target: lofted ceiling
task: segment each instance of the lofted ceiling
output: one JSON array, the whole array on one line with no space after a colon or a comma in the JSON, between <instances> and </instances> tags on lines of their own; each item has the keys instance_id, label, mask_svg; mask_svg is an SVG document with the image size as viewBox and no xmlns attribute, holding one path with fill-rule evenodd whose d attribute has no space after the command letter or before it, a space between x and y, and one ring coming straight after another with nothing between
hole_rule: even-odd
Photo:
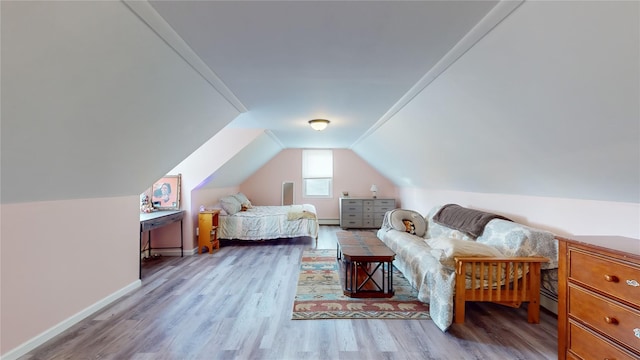
<instances>
[{"instance_id":1,"label":"lofted ceiling","mask_svg":"<svg viewBox=\"0 0 640 360\"><path fill-rule=\"evenodd\" d=\"M125 0L96 2L45 2L1 1L2 55L1 203L104 197L138 194L225 129L240 133L267 132L237 154L223 144L216 144L216 152L225 152L225 166L205 168L202 180L227 186L242 181L283 148L350 148L399 187L629 202L637 204L640 197L640 37L639 2L460 1L156 1ZM332 124L323 132L312 131L306 121L315 118L330 118ZM237 146L238 140L230 135L224 139Z\"/></svg>"},{"instance_id":2,"label":"lofted ceiling","mask_svg":"<svg viewBox=\"0 0 640 360\"><path fill-rule=\"evenodd\" d=\"M154 9L223 82L247 110L233 121L230 126L268 129L285 148L348 148L377 122L496 5L496 1L180 1L149 1ZM331 121L329 128L320 133L311 130L306 122L314 118L325 118Z\"/></svg>"}]
</instances>

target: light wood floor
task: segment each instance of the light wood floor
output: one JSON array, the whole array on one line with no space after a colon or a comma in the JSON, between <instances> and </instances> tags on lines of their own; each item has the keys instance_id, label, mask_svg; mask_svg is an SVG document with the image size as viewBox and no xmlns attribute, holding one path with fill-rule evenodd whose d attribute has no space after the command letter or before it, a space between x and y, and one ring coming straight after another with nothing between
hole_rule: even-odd
<instances>
[{"instance_id":1,"label":"light wood floor","mask_svg":"<svg viewBox=\"0 0 640 360\"><path fill-rule=\"evenodd\" d=\"M557 335L557 318L552 314L542 310L540 324L528 324L526 308L515 309L489 304L467 304L466 323L454 325L444 334L429 320L290 320L302 251L317 246L310 237L285 241L280 240L247 244L225 243L217 253L183 257L166 257L149 262L143 266L143 284L141 288L81 322L22 358L25 359L285 359L556 359ZM335 248L335 232L342 229L335 226L322 226L317 248Z\"/></svg>"}]
</instances>

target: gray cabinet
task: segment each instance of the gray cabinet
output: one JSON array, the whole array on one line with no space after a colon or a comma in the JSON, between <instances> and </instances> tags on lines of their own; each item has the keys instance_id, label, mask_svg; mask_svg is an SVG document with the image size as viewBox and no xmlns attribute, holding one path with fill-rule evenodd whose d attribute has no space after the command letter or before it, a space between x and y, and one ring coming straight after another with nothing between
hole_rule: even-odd
<instances>
[{"instance_id":1,"label":"gray cabinet","mask_svg":"<svg viewBox=\"0 0 640 360\"><path fill-rule=\"evenodd\" d=\"M348 228L380 228L382 224L383 219L386 212L395 208L395 199L383 198L340 198L340 226L345 229Z\"/></svg>"}]
</instances>

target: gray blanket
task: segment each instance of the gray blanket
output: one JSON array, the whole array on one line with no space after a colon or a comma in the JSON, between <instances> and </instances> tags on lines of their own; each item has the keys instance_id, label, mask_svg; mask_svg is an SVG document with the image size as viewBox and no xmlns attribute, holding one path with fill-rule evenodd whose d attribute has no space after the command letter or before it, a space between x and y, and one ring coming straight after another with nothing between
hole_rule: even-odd
<instances>
[{"instance_id":1,"label":"gray blanket","mask_svg":"<svg viewBox=\"0 0 640 360\"><path fill-rule=\"evenodd\" d=\"M483 232L485 227L488 222L494 219L501 219L511 221L513 221L503 216L472 209L465 208L455 204L446 204L440 209L433 218L433 221L439 224L465 233L475 238L479 237Z\"/></svg>"}]
</instances>

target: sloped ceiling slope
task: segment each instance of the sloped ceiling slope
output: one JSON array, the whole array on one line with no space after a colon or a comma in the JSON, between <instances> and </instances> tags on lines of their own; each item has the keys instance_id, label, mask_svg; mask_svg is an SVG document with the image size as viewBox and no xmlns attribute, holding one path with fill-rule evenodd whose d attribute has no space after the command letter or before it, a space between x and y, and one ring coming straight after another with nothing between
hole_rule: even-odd
<instances>
[{"instance_id":1,"label":"sloped ceiling slope","mask_svg":"<svg viewBox=\"0 0 640 360\"><path fill-rule=\"evenodd\" d=\"M267 131L241 150L221 167L216 169L214 173L204 181L198 188L217 188L237 186L248 178L282 150L282 145L268 132Z\"/></svg>"},{"instance_id":2,"label":"sloped ceiling slope","mask_svg":"<svg viewBox=\"0 0 640 360\"><path fill-rule=\"evenodd\" d=\"M531 1L523 4L384 124L354 146L353 150L400 186L417 187L428 189L541 196L640 203L640 39L639 2L541 2Z\"/></svg>"},{"instance_id":3,"label":"sloped ceiling slope","mask_svg":"<svg viewBox=\"0 0 640 360\"><path fill-rule=\"evenodd\" d=\"M237 116L240 112L164 41L160 38L122 2L23 2L1 1L2 65L1 203L105 197L139 194Z\"/></svg>"},{"instance_id":4,"label":"sloped ceiling slope","mask_svg":"<svg viewBox=\"0 0 640 360\"><path fill-rule=\"evenodd\" d=\"M248 110L247 115L233 121L232 126L269 129L286 148L347 148L369 128L495 6L497 1L212 1L174 1L160 0L149 3L198 55L225 83ZM321 137L309 130L307 120L318 117L331 119L331 124Z\"/></svg>"}]
</instances>

